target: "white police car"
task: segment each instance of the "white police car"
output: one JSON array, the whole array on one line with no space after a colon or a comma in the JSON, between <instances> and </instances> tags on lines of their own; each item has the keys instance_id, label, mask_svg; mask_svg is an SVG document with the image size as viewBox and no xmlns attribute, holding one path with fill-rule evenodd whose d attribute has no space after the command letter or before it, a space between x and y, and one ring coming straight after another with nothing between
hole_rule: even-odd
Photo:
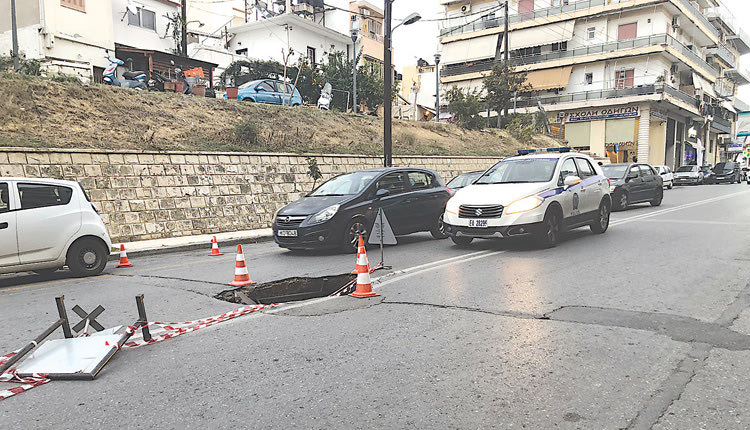
<instances>
[{"instance_id":1,"label":"white police car","mask_svg":"<svg viewBox=\"0 0 750 430\"><path fill-rule=\"evenodd\" d=\"M557 244L561 231L588 225L594 233L604 233L608 228L611 208L610 185L597 163L587 155L571 152L569 148L550 148L539 150L519 150L519 156L506 158L491 167L471 185L461 189L448 201L443 219L446 232L456 245L467 245L475 238L486 238L524 236L530 235L536 238L541 246L550 247Z\"/></svg>"}]
</instances>

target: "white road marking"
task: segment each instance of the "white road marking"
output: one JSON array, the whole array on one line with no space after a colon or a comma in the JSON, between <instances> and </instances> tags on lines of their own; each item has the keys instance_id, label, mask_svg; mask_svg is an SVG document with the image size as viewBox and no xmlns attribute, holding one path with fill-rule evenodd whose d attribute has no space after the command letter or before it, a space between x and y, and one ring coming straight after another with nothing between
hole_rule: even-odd
<instances>
[{"instance_id":1,"label":"white road marking","mask_svg":"<svg viewBox=\"0 0 750 430\"><path fill-rule=\"evenodd\" d=\"M743 191L694 202L685 204L671 208L663 209L648 213L634 216L611 222L609 226L615 226L656 216L680 210L702 205L726 199L740 195L750 193L750 190Z\"/></svg>"},{"instance_id":2,"label":"white road marking","mask_svg":"<svg viewBox=\"0 0 750 430\"><path fill-rule=\"evenodd\" d=\"M689 224L712 225L723 226L746 227L750 227L750 223L732 222L717 221L703 220L689 220L667 219L647 219L646 222L665 223L676 223Z\"/></svg>"}]
</instances>

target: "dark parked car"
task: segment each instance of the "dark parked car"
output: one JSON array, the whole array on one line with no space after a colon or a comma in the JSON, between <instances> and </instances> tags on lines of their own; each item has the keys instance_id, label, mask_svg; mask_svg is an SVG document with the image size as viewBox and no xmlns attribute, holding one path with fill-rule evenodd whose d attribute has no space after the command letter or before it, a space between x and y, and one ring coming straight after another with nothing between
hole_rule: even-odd
<instances>
[{"instance_id":1,"label":"dark parked car","mask_svg":"<svg viewBox=\"0 0 750 430\"><path fill-rule=\"evenodd\" d=\"M451 193L437 173L429 169L405 168L384 168L361 170L337 176L324 183L303 198L285 206L277 212L273 226L274 239L279 246L290 249L337 248L351 252L357 249L358 236L363 235L366 242L379 208L383 210L396 236L427 230L437 239L446 238L442 225L442 215Z\"/></svg>"},{"instance_id":2,"label":"dark parked car","mask_svg":"<svg viewBox=\"0 0 750 430\"><path fill-rule=\"evenodd\" d=\"M700 172L702 173L704 182L708 183L712 180L712 176L714 176L713 170L713 166L709 165L711 164L707 164L700 167Z\"/></svg>"},{"instance_id":3,"label":"dark parked car","mask_svg":"<svg viewBox=\"0 0 750 430\"><path fill-rule=\"evenodd\" d=\"M454 191L465 187L473 183L477 179L485 172L482 171L477 171L461 174L455 177L448 182L447 187Z\"/></svg>"},{"instance_id":4,"label":"dark parked car","mask_svg":"<svg viewBox=\"0 0 750 430\"><path fill-rule=\"evenodd\" d=\"M663 198L663 180L649 165L645 164L623 163L625 164L617 164L603 165L602 169L604 173L610 180L610 192L614 206L617 210L622 210L631 204L643 202L649 202L653 206L659 206Z\"/></svg>"},{"instance_id":5,"label":"dark parked car","mask_svg":"<svg viewBox=\"0 0 750 430\"><path fill-rule=\"evenodd\" d=\"M739 164L735 162L728 161L726 162L721 162L716 164L712 170L713 174L709 183L739 183L741 174Z\"/></svg>"}]
</instances>

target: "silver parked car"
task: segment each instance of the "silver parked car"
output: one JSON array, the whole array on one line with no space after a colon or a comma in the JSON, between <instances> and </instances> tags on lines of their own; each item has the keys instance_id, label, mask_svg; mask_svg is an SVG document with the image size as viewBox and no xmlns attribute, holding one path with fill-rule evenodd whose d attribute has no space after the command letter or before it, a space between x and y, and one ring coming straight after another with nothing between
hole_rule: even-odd
<instances>
[{"instance_id":1,"label":"silver parked car","mask_svg":"<svg viewBox=\"0 0 750 430\"><path fill-rule=\"evenodd\" d=\"M679 167L674 173L674 184L676 185L691 184L696 185L703 184L704 180L704 177L703 173L697 165L688 165Z\"/></svg>"}]
</instances>

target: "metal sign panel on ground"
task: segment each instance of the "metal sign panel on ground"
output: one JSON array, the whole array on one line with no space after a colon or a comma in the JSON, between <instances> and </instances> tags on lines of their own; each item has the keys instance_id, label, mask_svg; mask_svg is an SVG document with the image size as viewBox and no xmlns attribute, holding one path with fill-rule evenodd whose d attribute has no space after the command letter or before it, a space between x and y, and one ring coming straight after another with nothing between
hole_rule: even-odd
<instances>
[{"instance_id":1,"label":"metal sign panel on ground","mask_svg":"<svg viewBox=\"0 0 750 430\"><path fill-rule=\"evenodd\" d=\"M373 224L368 242L370 244L380 244L381 236L381 230L382 232L383 241L382 243L386 245L396 245L397 241L394 233L382 208L380 208Z\"/></svg>"}]
</instances>

